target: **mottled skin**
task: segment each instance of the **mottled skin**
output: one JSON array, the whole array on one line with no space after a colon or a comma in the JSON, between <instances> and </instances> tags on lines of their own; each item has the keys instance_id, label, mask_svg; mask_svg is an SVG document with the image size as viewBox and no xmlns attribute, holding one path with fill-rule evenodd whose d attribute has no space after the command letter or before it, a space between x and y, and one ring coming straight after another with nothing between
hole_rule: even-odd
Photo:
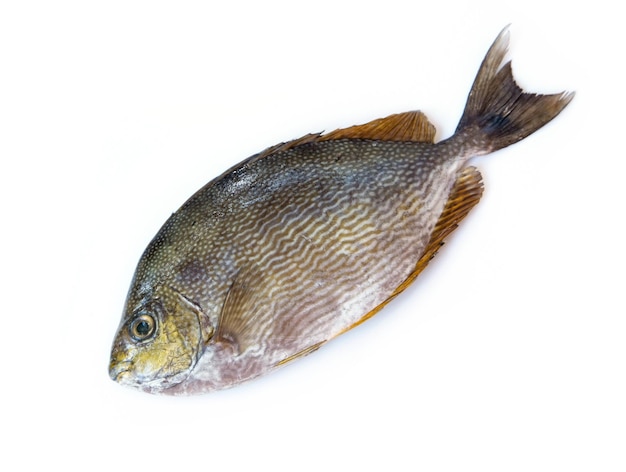
<instances>
[{"instance_id":1,"label":"mottled skin","mask_svg":"<svg viewBox=\"0 0 626 472\"><path fill-rule=\"evenodd\" d=\"M453 227L480 198L480 173L466 166L467 159L505 146L528 135L555 116L572 97L523 95L508 77L497 77L507 43L502 34L489 52L475 84L458 131L448 140L433 144L434 129L420 113L408 113L377 121L382 125L340 130L326 137L311 135L254 156L212 181L190 198L165 224L143 254L130 289L122 321L113 346L110 371L116 381L153 393L181 394L206 392L234 385L263 374L313 350L367 318L415 277L433 253L434 234ZM491 104L500 101L482 91L486 86L505 96L515 91L543 119L534 121ZM459 215L449 208L452 195L467 207ZM469 192L459 185L462 176L467 177ZM416 123L422 128L408 131Z\"/></svg>"}]
</instances>

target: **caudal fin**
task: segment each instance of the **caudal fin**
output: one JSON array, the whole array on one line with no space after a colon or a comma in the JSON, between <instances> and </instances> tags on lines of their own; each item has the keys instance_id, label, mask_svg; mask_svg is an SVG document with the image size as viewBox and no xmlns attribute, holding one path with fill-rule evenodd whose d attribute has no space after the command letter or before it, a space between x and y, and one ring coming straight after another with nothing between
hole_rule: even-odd
<instances>
[{"instance_id":1,"label":"caudal fin","mask_svg":"<svg viewBox=\"0 0 626 472\"><path fill-rule=\"evenodd\" d=\"M479 133L478 139L486 146L485 151L490 152L506 147L530 135L558 115L572 99L575 94L566 92L549 95L526 93L514 82L510 61L503 64L509 42L509 28L505 28L494 41L481 65L469 95L465 109L456 131L458 133L464 132Z\"/></svg>"}]
</instances>

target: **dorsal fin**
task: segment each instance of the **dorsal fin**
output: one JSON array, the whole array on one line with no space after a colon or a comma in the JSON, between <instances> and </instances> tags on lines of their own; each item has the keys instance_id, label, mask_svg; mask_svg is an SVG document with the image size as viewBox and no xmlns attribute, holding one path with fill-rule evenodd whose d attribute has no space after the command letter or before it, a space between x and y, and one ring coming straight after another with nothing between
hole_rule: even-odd
<instances>
[{"instance_id":1,"label":"dorsal fin","mask_svg":"<svg viewBox=\"0 0 626 472\"><path fill-rule=\"evenodd\" d=\"M320 133L311 133L299 138L272 146L252 156L230 169L226 171L224 175L245 164L249 164L278 152L282 152L304 144L325 141L341 139L365 139L385 141L416 142L433 143L436 131L434 126L421 111L411 111L392 115L363 124L336 130L324 135Z\"/></svg>"},{"instance_id":2,"label":"dorsal fin","mask_svg":"<svg viewBox=\"0 0 626 472\"><path fill-rule=\"evenodd\" d=\"M456 180L445 207L437 222L425 251L417 263L413 271L394 291L385 301L363 316L359 321L337 334L341 334L355 327L370 318L374 315L411 284L430 262L444 242L445 238L457 228L459 223L479 201L483 192L482 177L477 168L469 166L463 169Z\"/></svg>"},{"instance_id":3,"label":"dorsal fin","mask_svg":"<svg viewBox=\"0 0 626 472\"><path fill-rule=\"evenodd\" d=\"M319 141L321 133L311 133L299 138L272 146L257 154L248 159L251 161L261 159L269 155L279 152L285 151L297 146L313 142Z\"/></svg>"},{"instance_id":4,"label":"dorsal fin","mask_svg":"<svg viewBox=\"0 0 626 472\"><path fill-rule=\"evenodd\" d=\"M385 118L377 119L367 123L333 131L320 137L320 141L343 139L367 139L387 141L416 142L420 142L433 143L436 131L435 127L431 124L425 115L420 111L412 111L391 115Z\"/></svg>"}]
</instances>

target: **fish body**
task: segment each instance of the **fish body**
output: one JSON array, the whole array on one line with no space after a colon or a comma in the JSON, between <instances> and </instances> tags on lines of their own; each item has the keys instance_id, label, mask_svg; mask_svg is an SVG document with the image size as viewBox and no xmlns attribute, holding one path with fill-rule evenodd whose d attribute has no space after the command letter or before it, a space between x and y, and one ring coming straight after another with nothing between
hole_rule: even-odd
<instances>
[{"instance_id":1,"label":"fish body","mask_svg":"<svg viewBox=\"0 0 626 472\"><path fill-rule=\"evenodd\" d=\"M142 255L129 291L121 322L113 344L109 372L114 381L152 393L177 394L202 393L230 387L268 372L309 353L372 316L411 283L482 195L482 181L479 171L466 163L470 158L495 151L528 136L556 116L569 102L574 94L538 95L524 93L514 82L509 63L502 65L508 42L506 30L499 35L482 63L455 135L434 144L435 129L421 112L403 113L326 134L314 134L269 148L237 165L199 190L166 222Z\"/></svg>"}]
</instances>

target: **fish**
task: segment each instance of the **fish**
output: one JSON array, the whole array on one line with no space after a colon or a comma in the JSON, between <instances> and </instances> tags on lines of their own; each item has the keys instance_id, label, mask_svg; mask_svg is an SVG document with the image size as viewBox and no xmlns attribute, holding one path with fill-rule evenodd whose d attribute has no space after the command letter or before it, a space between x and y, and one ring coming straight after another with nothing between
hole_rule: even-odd
<instances>
[{"instance_id":1,"label":"fish","mask_svg":"<svg viewBox=\"0 0 626 472\"><path fill-rule=\"evenodd\" d=\"M435 128L421 111L409 111L326 133L315 133L268 148L234 166L196 192L163 225L140 258L112 346L108 375L120 384L153 394L186 395L206 393L232 387L270 372L319 349L324 344L369 319L409 286L429 263L449 235L481 199L484 184L479 170L467 162L472 158L494 152L526 138L557 116L573 100L574 92L539 94L525 92L515 82L510 61L506 61L510 34L506 27L493 42L480 66L454 135L435 143Z\"/></svg>"}]
</instances>

